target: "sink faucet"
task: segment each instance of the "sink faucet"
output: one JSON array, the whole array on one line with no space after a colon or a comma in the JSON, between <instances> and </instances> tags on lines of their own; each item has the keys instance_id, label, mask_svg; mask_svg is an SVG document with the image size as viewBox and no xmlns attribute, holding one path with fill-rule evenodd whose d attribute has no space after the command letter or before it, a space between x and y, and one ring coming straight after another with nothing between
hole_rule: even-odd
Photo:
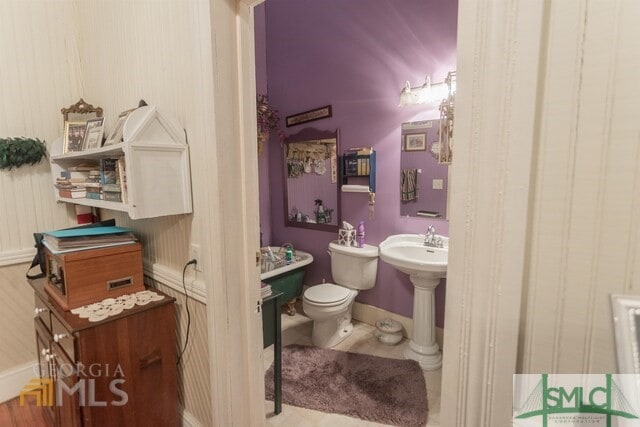
<instances>
[{"instance_id":1,"label":"sink faucet","mask_svg":"<svg viewBox=\"0 0 640 427\"><path fill-rule=\"evenodd\" d=\"M436 236L435 233L435 227L432 225L430 225L427 230L425 234L424 246L435 247L443 247L443 242L441 238Z\"/></svg>"}]
</instances>

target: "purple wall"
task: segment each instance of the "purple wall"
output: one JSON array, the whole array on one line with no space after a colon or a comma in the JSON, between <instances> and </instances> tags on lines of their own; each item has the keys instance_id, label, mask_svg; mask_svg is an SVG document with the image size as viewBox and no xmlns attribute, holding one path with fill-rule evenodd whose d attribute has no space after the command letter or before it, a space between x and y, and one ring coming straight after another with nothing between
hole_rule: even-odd
<instances>
[{"instance_id":1,"label":"purple wall","mask_svg":"<svg viewBox=\"0 0 640 427\"><path fill-rule=\"evenodd\" d=\"M448 71L455 69L456 55L457 2L429 0L354 0L347 2L340 0L267 0L266 5L267 68L269 99L283 117L329 104L333 106L333 118L311 122L312 126L327 130L339 129L341 150L370 144L377 152L378 169L375 218L366 221L366 243L377 245L389 235L401 233L423 233L429 225L434 225L438 233L448 235L448 221L401 217L399 198L400 150L398 144L401 137L400 127L403 122L439 118L437 107L429 109L424 106L398 107L400 90L408 79L414 87L422 82L428 73L434 82L442 81ZM288 243L313 254L315 260L308 270L306 282L312 284L331 279L329 258L326 251L329 242L337 237L334 233L288 227L284 226L282 171L283 165L280 145L272 139L269 145L269 171L272 244ZM412 317L413 287L407 276L379 260L377 283L374 289L360 293L357 300L406 316ZM342 195L342 219L354 224L368 217L367 194L346 193ZM442 326L444 293L444 284L437 288L436 324ZM288 134L298 132L304 125L285 129Z\"/></svg>"}]
</instances>

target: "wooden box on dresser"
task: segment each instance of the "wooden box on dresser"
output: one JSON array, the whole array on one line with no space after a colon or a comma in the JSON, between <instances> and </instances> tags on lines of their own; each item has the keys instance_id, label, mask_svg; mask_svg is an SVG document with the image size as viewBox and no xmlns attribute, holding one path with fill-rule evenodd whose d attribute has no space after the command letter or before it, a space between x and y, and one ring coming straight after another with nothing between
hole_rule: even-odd
<instances>
[{"instance_id":1,"label":"wooden box on dresser","mask_svg":"<svg viewBox=\"0 0 640 427\"><path fill-rule=\"evenodd\" d=\"M84 426L178 426L178 405L174 298L164 295L163 299L129 309L98 322L91 322L67 311L63 311L50 300L44 290L45 278L29 281L35 293L35 327L41 379L53 378L57 392L52 406L45 406L52 425L63 427ZM55 383L63 381L67 387ZM75 388L75 393L66 392Z\"/></svg>"}]
</instances>

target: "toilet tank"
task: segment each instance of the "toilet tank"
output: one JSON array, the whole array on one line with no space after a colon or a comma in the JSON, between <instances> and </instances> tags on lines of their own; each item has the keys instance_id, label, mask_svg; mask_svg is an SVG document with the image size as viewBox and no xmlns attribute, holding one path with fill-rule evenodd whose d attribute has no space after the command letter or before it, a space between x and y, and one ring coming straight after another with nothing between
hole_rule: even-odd
<instances>
[{"instance_id":1,"label":"toilet tank","mask_svg":"<svg viewBox=\"0 0 640 427\"><path fill-rule=\"evenodd\" d=\"M333 279L335 283L355 290L361 290L370 289L375 286L377 270L378 256L378 247L365 244L363 248L359 248L350 246L339 245L336 240L329 244L329 251L331 258L331 270Z\"/></svg>"}]
</instances>

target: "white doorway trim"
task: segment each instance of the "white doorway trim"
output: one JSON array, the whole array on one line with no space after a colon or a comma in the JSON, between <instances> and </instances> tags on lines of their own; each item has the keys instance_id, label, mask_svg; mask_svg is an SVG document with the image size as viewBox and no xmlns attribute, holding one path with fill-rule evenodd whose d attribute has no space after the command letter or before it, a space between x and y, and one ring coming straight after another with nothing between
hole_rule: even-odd
<instances>
[{"instance_id":1,"label":"white doorway trim","mask_svg":"<svg viewBox=\"0 0 640 427\"><path fill-rule=\"evenodd\" d=\"M206 202L207 221L203 221L203 247L211 249L202 254L207 292L207 307L210 387L212 398L211 407L214 426L257 426L265 423L263 363L262 358L262 323L259 308L259 269L256 262L256 253L259 249L257 135L256 118L255 59L253 33L253 5L242 1L209 0L209 19L211 31L212 59L211 88L205 88L213 94L211 107L213 124L211 139L206 145L206 162L211 166L200 179L205 179L208 185L202 197Z\"/></svg>"},{"instance_id":2,"label":"white doorway trim","mask_svg":"<svg viewBox=\"0 0 640 427\"><path fill-rule=\"evenodd\" d=\"M458 55L454 158L451 169L450 251L447 287L441 417L447 426L512 426L512 376L516 371L520 314L526 264L529 216L528 210L532 183L531 175L538 124L538 107L545 48L544 43L547 2L534 2L526 0L502 1L469 0L460 2L457 45Z\"/></svg>"}]
</instances>

